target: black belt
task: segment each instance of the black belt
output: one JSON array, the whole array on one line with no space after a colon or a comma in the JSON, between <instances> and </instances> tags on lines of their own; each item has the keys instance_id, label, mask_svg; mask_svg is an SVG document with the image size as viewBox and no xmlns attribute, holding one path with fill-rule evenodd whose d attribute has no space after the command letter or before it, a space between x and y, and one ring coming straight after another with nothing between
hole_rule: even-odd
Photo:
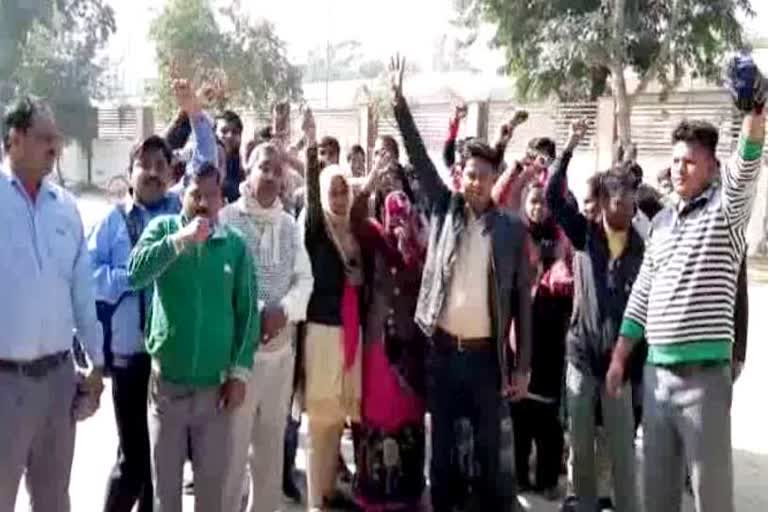
<instances>
[{"instance_id":1,"label":"black belt","mask_svg":"<svg viewBox=\"0 0 768 512\"><path fill-rule=\"evenodd\" d=\"M41 378L57 368L64 362L69 360L70 351L64 351L29 361L0 360L0 372L13 373L32 378Z\"/></svg>"},{"instance_id":2,"label":"black belt","mask_svg":"<svg viewBox=\"0 0 768 512\"><path fill-rule=\"evenodd\" d=\"M454 350L460 352L477 352L494 350L495 346L491 337L477 338L465 338L451 334L438 327L431 339L434 347L444 350Z\"/></svg>"}]
</instances>

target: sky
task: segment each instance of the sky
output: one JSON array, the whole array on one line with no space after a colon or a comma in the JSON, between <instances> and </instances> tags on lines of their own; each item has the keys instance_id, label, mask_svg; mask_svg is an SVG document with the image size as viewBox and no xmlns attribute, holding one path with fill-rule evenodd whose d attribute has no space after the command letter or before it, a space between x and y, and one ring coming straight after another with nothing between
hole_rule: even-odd
<instances>
[{"instance_id":1,"label":"sky","mask_svg":"<svg viewBox=\"0 0 768 512\"><path fill-rule=\"evenodd\" d=\"M274 23L278 34L288 45L289 56L294 62L302 63L309 51L327 43L352 39L360 41L367 58L386 58L398 50L423 68L429 68L434 43L443 35L451 32L450 20L453 15L453 1L447 0L243 0L243 4L253 17L270 19ZM150 20L157 14L164 0L107 0L115 8L117 20L117 32L110 41L108 51L111 61L119 66L119 80L136 89L146 78L152 78L155 73L153 61L154 51L146 33ZM470 56L474 65L483 71L493 72L502 64L501 53L486 49L484 45L479 45ZM749 31L768 37L768 0L752 0L757 17L746 24ZM214 4L226 4L231 0L214 0Z\"/></svg>"}]
</instances>

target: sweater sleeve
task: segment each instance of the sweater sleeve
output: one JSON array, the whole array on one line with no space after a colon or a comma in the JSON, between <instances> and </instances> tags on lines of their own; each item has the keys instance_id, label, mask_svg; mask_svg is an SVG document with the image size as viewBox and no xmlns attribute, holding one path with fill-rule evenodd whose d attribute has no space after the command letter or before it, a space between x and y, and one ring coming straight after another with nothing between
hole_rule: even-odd
<instances>
[{"instance_id":1,"label":"sweater sleeve","mask_svg":"<svg viewBox=\"0 0 768 512\"><path fill-rule=\"evenodd\" d=\"M306 319L306 313L310 297L313 289L314 281L310 260L306 249L302 230L297 228L294 237L294 245L296 249L294 259L293 274L291 280L291 286L288 292L281 301L281 304L289 322L296 323Z\"/></svg>"},{"instance_id":2,"label":"sweater sleeve","mask_svg":"<svg viewBox=\"0 0 768 512\"><path fill-rule=\"evenodd\" d=\"M430 208L450 197L450 191L441 178L435 166L431 160L411 113L405 98L400 98L394 109L395 117L402 136L409 159L421 186L423 193L430 204Z\"/></svg>"},{"instance_id":3,"label":"sweater sleeve","mask_svg":"<svg viewBox=\"0 0 768 512\"><path fill-rule=\"evenodd\" d=\"M553 172L546 189L545 195L548 208L576 250L582 250L586 244L588 221L579 211L577 205L568 200L567 177L567 171L572 155L571 151L564 151L553 166Z\"/></svg>"},{"instance_id":4,"label":"sweater sleeve","mask_svg":"<svg viewBox=\"0 0 768 512\"><path fill-rule=\"evenodd\" d=\"M177 249L169 232L169 220L161 217L152 220L142 234L129 259L128 266L128 276L133 289L142 289L147 287L163 274L168 267L175 261L178 255Z\"/></svg>"},{"instance_id":5,"label":"sweater sleeve","mask_svg":"<svg viewBox=\"0 0 768 512\"><path fill-rule=\"evenodd\" d=\"M516 279L516 285L514 291L513 304L518 305L514 317L514 324L517 353L517 360L516 369L518 373L527 374L530 370L532 355L532 307L529 262L529 246L527 232L523 232L524 241L520 245L520 253L517 259L520 263L517 270Z\"/></svg>"}]
</instances>

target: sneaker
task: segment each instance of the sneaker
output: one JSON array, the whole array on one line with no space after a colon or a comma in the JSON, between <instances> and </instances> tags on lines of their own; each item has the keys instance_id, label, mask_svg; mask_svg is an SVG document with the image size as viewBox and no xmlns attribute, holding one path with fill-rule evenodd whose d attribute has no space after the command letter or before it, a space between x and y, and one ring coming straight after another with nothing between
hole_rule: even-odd
<instances>
[{"instance_id":1,"label":"sneaker","mask_svg":"<svg viewBox=\"0 0 768 512\"><path fill-rule=\"evenodd\" d=\"M566 497L561 506L559 512L576 512L578 501L577 496L570 495Z\"/></svg>"}]
</instances>

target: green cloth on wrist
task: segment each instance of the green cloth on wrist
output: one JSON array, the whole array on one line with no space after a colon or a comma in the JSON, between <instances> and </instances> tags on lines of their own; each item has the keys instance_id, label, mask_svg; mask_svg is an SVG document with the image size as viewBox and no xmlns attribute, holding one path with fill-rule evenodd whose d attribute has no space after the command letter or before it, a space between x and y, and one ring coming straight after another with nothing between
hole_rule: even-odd
<instances>
[{"instance_id":1,"label":"green cloth on wrist","mask_svg":"<svg viewBox=\"0 0 768 512\"><path fill-rule=\"evenodd\" d=\"M751 161L758 160L762 156L763 150L763 142L752 141L744 137L740 141L739 153L742 158L747 161Z\"/></svg>"},{"instance_id":2,"label":"green cloth on wrist","mask_svg":"<svg viewBox=\"0 0 768 512\"><path fill-rule=\"evenodd\" d=\"M649 345L647 363L656 366L673 366L683 364L691 364L713 362L726 362L731 360L732 344L727 340L704 340L688 343L663 345L655 344Z\"/></svg>"},{"instance_id":3,"label":"green cloth on wrist","mask_svg":"<svg viewBox=\"0 0 768 512\"><path fill-rule=\"evenodd\" d=\"M629 318L624 318L621 324L619 332L619 335L632 341L636 341L640 340L644 337L645 333L645 329L641 324L636 321Z\"/></svg>"}]
</instances>

